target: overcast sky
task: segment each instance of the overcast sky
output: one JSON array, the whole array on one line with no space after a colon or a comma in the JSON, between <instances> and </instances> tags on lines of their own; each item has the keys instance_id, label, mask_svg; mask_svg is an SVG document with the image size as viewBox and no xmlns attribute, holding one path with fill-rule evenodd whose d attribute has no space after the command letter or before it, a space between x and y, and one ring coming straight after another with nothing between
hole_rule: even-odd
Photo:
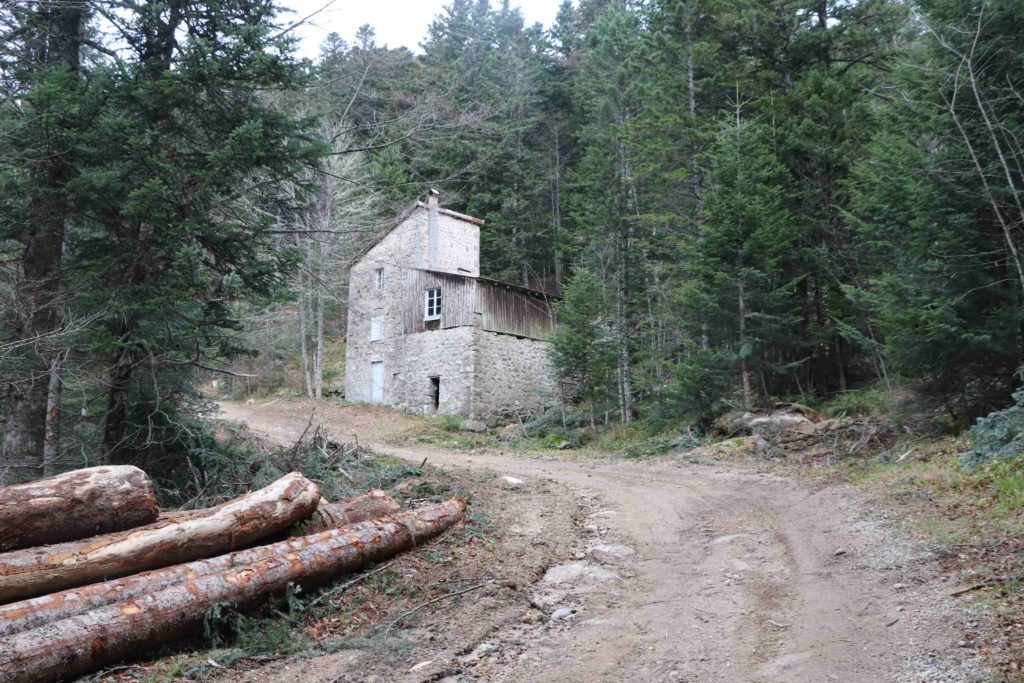
<instances>
[{"instance_id":1,"label":"overcast sky","mask_svg":"<svg viewBox=\"0 0 1024 683\"><path fill-rule=\"evenodd\" d=\"M334 31L350 42L356 31L362 24L370 24L376 30L377 44L393 47L406 46L417 53L432 20L451 0L336 0L331 6L311 19L309 24L295 30L302 41L299 50L301 56L317 58L319 45L328 33ZM521 9L527 24L538 22L550 27L561 0L511 0L510 4ZM310 14L325 5L328 0L281 0L282 5L294 11L289 17L282 17L282 23L290 23ZM493 5L498 6L500 0L493 0Z\"/></svg>"}]
</instances>

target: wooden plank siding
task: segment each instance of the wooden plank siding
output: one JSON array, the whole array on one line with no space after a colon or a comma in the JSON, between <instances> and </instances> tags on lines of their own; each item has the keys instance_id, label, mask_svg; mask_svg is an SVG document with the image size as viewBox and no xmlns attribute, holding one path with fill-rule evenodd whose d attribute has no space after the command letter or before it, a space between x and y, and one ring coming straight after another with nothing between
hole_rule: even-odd
<instances>
[{"instance_id":1,"label":"wooden plank siding","mask_svg":"<svg viewBox=\"0 0 1024 683\"><path fill-rule=\"evenodd\" d=\"M477 284L477 309L481 316L481 327L485 330L535 339L547 339L553 330L554 324L554 314L550 300L543 294L496 282L481 280Z\"/></svg>"},{"instance_id":2,"label":"wooden plank siding","mask_svg":"<svg viewBox=\"0 0 1024 683\"><path fill-rule=\"evenodd\" d=\"M474 278L434 271L411 269L405 271L403 279L404 287L402 298L402 325L404 335L426 331L426 324L424 320L424 293L427 289L440 288L442 296L442 308L440 326L443 329L473 325L475 317L475 298L476 282Z\"/></svg>"},{"instance_id":3,"label":"wooden plank siding","mask_svg":"<svg viewBox=\"0 0 1024 683\"><path fill-rule=\"evenodd\" d=\"M440 329L475 325L479 314L480 327L484 330L535 339L548 339L554 327L553 307L545 294L503 283L435 271L408 269L403 275L402 314L402 326L404 335L427 331L427 324L424 320L424 298L426 290L440 287L442 298Z\"/></svg>"}]
</instances>

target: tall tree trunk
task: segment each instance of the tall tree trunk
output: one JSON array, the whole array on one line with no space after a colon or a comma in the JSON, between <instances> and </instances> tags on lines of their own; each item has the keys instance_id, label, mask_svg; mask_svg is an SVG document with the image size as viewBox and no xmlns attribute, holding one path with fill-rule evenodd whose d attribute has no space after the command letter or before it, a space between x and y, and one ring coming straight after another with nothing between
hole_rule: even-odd
<instances>
[{"instance_id":1,"label":"tall tree trunk","mask_svg":"<svg viewBox=\"0 0 1024 683\"><path fill-rule=\"evenodd\" d=\"M560 292L562 288L562 254L560 245L562 220L561 201L561 186L562 182L561 173L561 154L558 124L552 125L553 135L553 159L551 184L552 236L552 244L554 245L553 262L555 293Z\"/></svg>"},{"instance_id":2,"label":"tall tree trunk","mask_svg":"<svg viewBox=\"0 0 1024 683\"><path fill-rule=\"evenodd\" d=\"M134 338L140 324L137 318L130 316L120 323L118 331L119 350L113 357L108 371L107 402L103 431L103 443L108 461L115 464L124 464L130 459L128 413L129 395L135 370L142 362L144 351ZM142 12L143 25L138 29L145 38L137 48L147 81L158 81L170 70L177 43L176 33L183 20L184 0L165 0L158 11ZM137 244L134 257L127 271L114 274L118 284L126 284L129 292L155 275L151 270L149 250L154 227L147 222L129 219L115 211L109 218L108 228L128 243ZM152 111L152 117L159 121L168 114L162 111Z\"/></svg>"},{"instance_id":3,"label":"tall tree trunk","mask_svg":"<svg viewBox=\"0 0 1024 683\"><path fill-rule=\"evenodd\" d=\"M697 102L695 80L695 62L693 44L694 3L690 2L687 6L686 22L684 31L687 45L687 85L688 105L691 121L691 125L695 125L697 120ZM703 234L703 210L702 177L697 163L691 154L690 162L693 175L691 182L691 189L694 200L694 225L697 238L701 238ZM707 350L710 346L708 324L702 314L700 325L700 347Z\"/></svg>"},{"instance_id":4,"label":"tall tree trunk","mask_svg":"<svg viewBox=\"0 0 1024 683\"><path fill-rule=\"evenodd\" d=\"M619 258L619 271L617 298L618 356L618 371L620 391L620 410L622 422L629 422L632 417L633 405L633 394L630 361L628 320L625 289L626 285L625 279L626 271L624 254L620 253Z\"/></svg>"},{"instance_id":5,"label":"tall tree trunk","mask_svg":"<svg viewBox=\"0 0 1024 683\"><path fill-rule=\"evenodd\" d=\"M37 478L42 472L42 450L45 438L45 391L39 392L40 387L46 388L42 378L32 376L8 385L6 416L3 433L3 462L0 468L0 484L13 483Z\"/></svg>"},{"instance_id":6,"label":"tall tree trunk","mask_svg":"<svg viewBox=\"0 0 1024 683\"><path fill-rule=\"evenodd\" d=\"M62 380L61 373L63 363L67 356L66 351L52 357L49 373L45 430L45 438L43 454L43 476L50 476L54 475L60 458L60 414L62 390Z\"/></svg>"},{"instance_id":7,"label":"tall tree trunk","mask_svg":"<svg viewBox=\"0 0 1024 683\"><path fill-rule=\"evenodd\" d=\"M107 393L107 406L104 419L103 444L107 459L112 464L127 464L130 459L127 437L128 425L128 395L131 385L131 381L137 361L137 349L126 348L121 350L109 371ZM122 335L122 339L129 339L132 333L126 330Z\"/></svg>"},{"instance_id":8,"label":"tall tree trunk","mask_svg":"<svg viewBox=\"0 0 1024 683\"><path fill-rule=\"evenodd\" d=\"M31 200L30 219L22 259L22 278L15 291L18 308L15 341L35 340L30 346L26 376L7 385L3 443L0 454L0 483L37 477L42 474L46 434L46 421L49 395L50 359L45 348L49 338L59 329L61 322L59 297L61 260L67 225L69 207L62 188L71 176L64 149L56 149L34 169L38 190ZM35 56L39 75L62 67L77 73L79 66L79 53L85 17L85 5L48 0L39 3L36 13L41 27L36 42L38 49Z\"/></svg>"},{"instance_id":9,"label":"tall tree trunk","mask_svg":"<svg viewBox=\"0 0 1024 683\"><path fill-rule=\"evenodd\" d=\"M4 430L3 452L9 478L2 480L16 482L41 476L43 472L50 365L47 348L51 341L48 337L60 329L59 272L65 228L65 208L60 200L39 199L35 208L37 228L27 244L22 263L23 277L16 290L18 307L16 339L34 341L26 346L26 374L8 384L6 419ZM48 175L47 187L59 186L65 174L63 169L53 168Z\"/></svg>"},{"instance_id":10,"label":"tall tree trunk","mask_svg":"<svg viewBox=\"0 0 1024 683\"><path fill-rule=\"evenodd\" d=\"M301 353L302 371L303 380L308 398L313 398L313 390L311 380L310 356L308 346L308 329L307 312L308 300L311 295L309 289L306 285L306 276L300 273L300 297L298 309L299 321L299 333Z\"/></svg>"},{"instance_id":11,"label":"tall tree trunk","mask_svg":"<svg viewBox=\"0 0 1024 683\"><path fill-rule=\"evenodd\" d=\"M639 215L639 203L635 184L632 179L630 161L625 140L620 138L618 142L619 164L621 200L625 202L624 210L618 211L617 219L624 222L618 227L617 238L617 300L618 368L620 387L620 403L621 421L630 422L633 415L633 393L631 371L631 355L629 344L631 329L630 311L627 300L630 275L628 262L632 231L628 221ZM619 124L624 127L628 124L630 117L629 110L622 110L619 119Z\"/></svg>"},{"instance_id":12,"label":"tall tree trunk","mask_svg":"<svg viewBox=\"0 0 1024 683\"><path fill-rule=\"evenodd\" d=\"M687 57L687 83L688 105L691 121L691 125L695 125L697 121L697 102L695 80L695 64L693 39L694 17L696 9L691 1L687 7L687 14L685 30ZM691 182L695 205L695 224L698 236L703 232L703 208L702 179L699 168L692 156L690 160L693 173L693 177Z\"/></svg>"},{"instance_id":13,"label":"tall tree trunk","mask_svg":"<svg viewBox=\"0 0 1024 683\"><path fill-rule=\"evenodd\" d=\"M835 342L835 346L839 391L843 392L847 391L848 385L847 386L846 364L845 355L843 347L843 338L837 336Z\"/></svg>"},{"instance_id":14,"label":"tall tree trunk","mask_svg":"<svg viewBox=\"0 0 1024 683\"><path fill-rule=\"evenodd\" d=\"M323 285L326 274L327 248L325 241L320 244L320 256L318 264L318 276L319 282L313 284L316 293L315 298L316 311L314 373L314 396L318 400L323 398L324 352L324 306Z\"/></svg>"},{"instance_id":15,"label":"tall tree trunk","mask_svg":"<svg viewBox=\"0 0 1024 683\"><path fill-rule=\"evenodd\" d=\"M746 325L745 321L746 315L745 286L741 278L738 283L738 313L740 352L740 367L744 407L750 407L752 403L752 392L749 366L747 358L748 354L746 335Z\"/></svg>"}]
</instances>

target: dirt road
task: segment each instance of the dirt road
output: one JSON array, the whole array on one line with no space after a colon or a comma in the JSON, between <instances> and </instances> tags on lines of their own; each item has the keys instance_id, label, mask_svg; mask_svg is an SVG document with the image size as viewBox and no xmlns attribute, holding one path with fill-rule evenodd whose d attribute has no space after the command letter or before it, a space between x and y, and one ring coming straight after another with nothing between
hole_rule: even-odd
<instances>
[{"instance_id":1,"label":"dirt road","mask_svg":"<svg viewBox=\"0 0 1024 683\"><path fill-rule=\"evenodd\" d=\"M722 465L701 465L672 460L653 462L574 460L487 453L473 455L418 447L410 450L375 442L375 448L419 463L426 455L435 466L491 470L500 475L553 481L552 495L589 495L600 503L584 525L586 551L550 570L538 587L538 594L573 595L576 607L560 617L568 626L539 632L512 664L488 671L485 680L536 681L749 681L766 682L991 681L972 651L960 646L960 634L970 618L948 596L952 587L940 582L930 567L927 550L897 530L877 513L867 511L856 491L844 486L811 491L783 478ZM223 404L224 415L284 442L295 438L305 425L273 405ZM343 436L358 428L337 411L322 420L331 432ZM535 506L551 503L538 496ZM490 638L500 647L501 633Z\"/></svg>"}]
</instances>

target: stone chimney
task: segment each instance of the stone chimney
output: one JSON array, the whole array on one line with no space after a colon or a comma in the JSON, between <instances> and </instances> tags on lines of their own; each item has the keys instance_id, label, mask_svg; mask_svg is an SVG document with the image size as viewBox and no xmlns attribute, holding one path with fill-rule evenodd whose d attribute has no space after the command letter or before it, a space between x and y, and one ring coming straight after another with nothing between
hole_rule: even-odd
<instances>
[{"instance_id":1,"label":"stone chimney","mask_svg":"<svg viewBox=\"0 0 1024 683\"><path fill-rule=\"evenodd\" d=\"M428 194L427 206L428 210L428 265L429 269L437 269L439 233L439 220L438 211L439 207L438 196L439 194L437 190L431 189Z\"/></svg>"}]
</instances>

